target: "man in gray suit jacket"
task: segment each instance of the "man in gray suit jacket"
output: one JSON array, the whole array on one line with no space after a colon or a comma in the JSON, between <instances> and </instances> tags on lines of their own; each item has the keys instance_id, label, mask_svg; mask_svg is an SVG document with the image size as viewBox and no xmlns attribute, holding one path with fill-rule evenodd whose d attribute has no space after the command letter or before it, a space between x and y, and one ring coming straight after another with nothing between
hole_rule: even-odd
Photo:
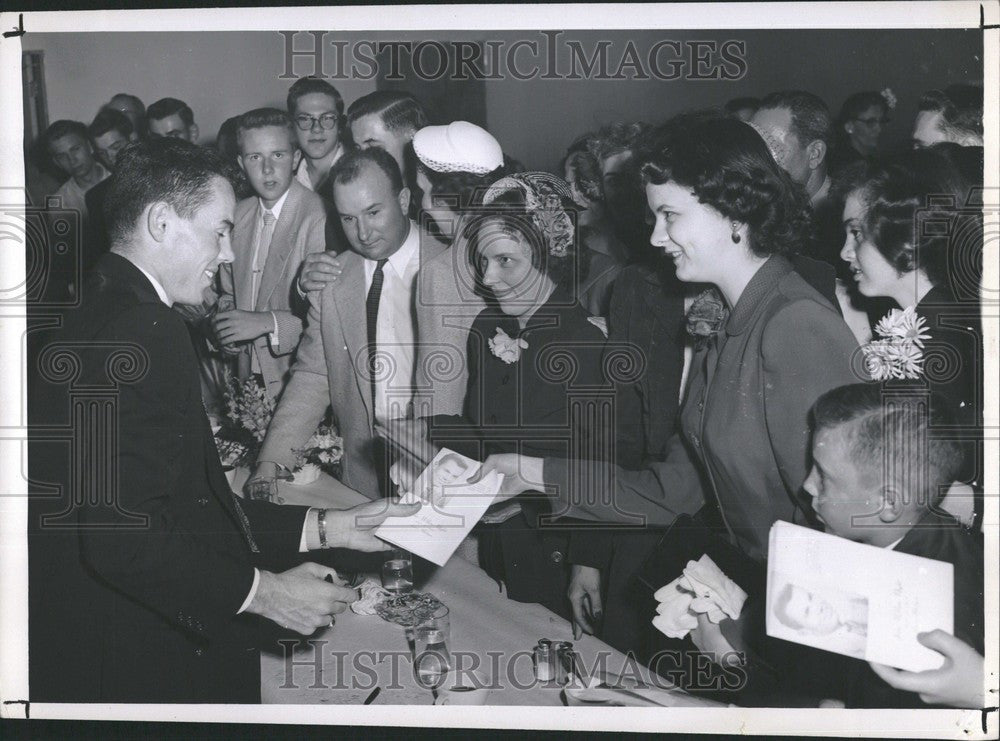
<instances>
[{"instance_id":1,"label":"man in gray suit jacket","mask_svg":"<svg viewBox=\"0 0 1000 741\"><path fill-rule=\"evenodd\" d=\"M301 447L316 427L329 403L344 442L342 482L374 500L383 494L386 461L374 432L375 423L406 415L412 398L417 330L414 308L416 275L422 262L434 258L444 247L420 238L418 227L407 216L409 194L393 157L379 148L353 152L337 162L332 173L334 202L352 250L342 255L340 277L310 296L309 316L287 386L272 419L250 486L271 488L281 468L291 468L295 460L293 449Z\"/></svg>"},{"instance_id":2,"label":"man in gray suit jacket","mask_svg":"<svg viewBox=\"0 0 1000 741\"><path fill-rule=\"evenodd\" d=\"M304 302L295 295L294 282L304 255L324 250L325 208L320 197L294 180L294 169L300 157L291 124L285 113L276 109L257 109L241 116L237 131L240 163L257 195L238 202L232 238L235 260L220 271L221 293L214 325L225 350L237 354L238 376L242 381L255 374L261 375L270 398L280 397L303 329Z\"/></svg>"}]
</instances>

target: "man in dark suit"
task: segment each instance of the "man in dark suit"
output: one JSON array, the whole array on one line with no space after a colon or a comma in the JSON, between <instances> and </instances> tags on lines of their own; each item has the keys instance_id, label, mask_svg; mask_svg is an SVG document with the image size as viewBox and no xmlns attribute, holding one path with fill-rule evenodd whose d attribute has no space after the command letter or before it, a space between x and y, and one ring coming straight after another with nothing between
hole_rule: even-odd
<instances>
[{"instance_id":1,"label":"man in dark suit","mask_svg":"<svg viewBox=\"0 0 1000 741\"><path fill-rule=\"evenodd\" d=\"M81 306L68 320L64 330L41 349L32 422L36 429L73 429L72 454L38 443L32 451L33 492L29 533L31 620L31 699L37 701L147 702L260 702L258 615L307 636L356 598L331 568L308 562L282 573L270 570L282 553L336 547L375 552L384 546L369 530L390 514L412 514L417 508L380 502L340 512L238 500L227 484L201 400L197 361L184 321L171 304L196 304L221 264L234 258L229 243L235 199L223 161L212 151L176 139L162 138L130 146L121 156L106 202L112 249L95 266Z\"/></svg>"}]
</instances>

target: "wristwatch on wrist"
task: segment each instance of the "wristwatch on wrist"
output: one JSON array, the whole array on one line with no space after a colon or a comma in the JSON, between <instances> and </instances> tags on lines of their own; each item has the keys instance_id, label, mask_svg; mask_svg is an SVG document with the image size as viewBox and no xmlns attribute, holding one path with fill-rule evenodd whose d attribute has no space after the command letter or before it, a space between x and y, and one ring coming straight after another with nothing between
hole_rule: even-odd
<instances>
[{"instance_id":1,"label":"wristwatch on wrist","mask_svg":"<svg viewBox=\"0 0 1000 741\"><path fill-rule=\"evenodd\" d=\"M327 540L326 523L326 509L319 509L317 519L320 547L322 549L328 549L329 545Z\"/></svg>"}]
</instances>

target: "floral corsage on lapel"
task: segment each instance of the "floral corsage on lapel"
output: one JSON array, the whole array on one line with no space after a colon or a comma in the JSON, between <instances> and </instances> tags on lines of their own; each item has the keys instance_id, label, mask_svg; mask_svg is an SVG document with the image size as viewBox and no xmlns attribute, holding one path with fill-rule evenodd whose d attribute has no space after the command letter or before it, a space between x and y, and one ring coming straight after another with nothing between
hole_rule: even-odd
<instances>
[{"instance_id":1,"label":"floral corsage on lapel","mask_svg":"<svg viewBox=\"0 0 1000 741\"><path fill-rule=\"evenodd\" d=\"M904 310L893 309L875 325L875 333L882 338L866 343L862 348L866 368L874 381L883 381L893 379L918 379L923 373L923 341L931 337L926 332L926 324L924 319L916 314L914 306Z\"/></svg>"},{"instance_id":2,"label":"floral corsage on lapel","mask_svg":"<svg viewBox=\"0 0 1000 741\"><path fill-rule=\"evenodd\" d=\"M510 364L514 363L518 361L523 350L528 348L528 344L524 339L511 337L501 328L497 326L495 336L488 341L491 352L497 357L505 363Z\"/></svg>"},{"instance_id":3,"label":"floral corsage on lapel","mask_svg":"<svg viewBox=\"0 0 1000 741\"><path fill-rule=\"evenodd\" d=\"M687 332L694 338L696 346L701 346L722 329L728 317L729 313L722 298L717 289L709 288L698 295L695 299L685 318Z\"/></svg>"}]
</instances>

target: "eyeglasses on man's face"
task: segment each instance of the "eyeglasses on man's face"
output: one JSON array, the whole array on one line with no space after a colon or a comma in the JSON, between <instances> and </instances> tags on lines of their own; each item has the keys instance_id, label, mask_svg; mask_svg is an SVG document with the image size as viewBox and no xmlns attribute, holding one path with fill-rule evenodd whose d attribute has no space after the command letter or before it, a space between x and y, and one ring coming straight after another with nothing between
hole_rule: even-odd
<instances>
[{"instance_id":1,"label":"eyeglasses on man's face","mask_svg":"<svg viewBox=\"0 0 1000 741\"><path fill-rule=\"evenodd\" d=\"M295 123L300 130L307 131L313 128L317 122L323 130L332 130L337 126L339 118L337 114L333 113L325 113L318 117L306 114L300 114L295 117Z\"/></svg>"},{"instance_id":2,"label":"eyeglasses on man's face","mask_svg":"<svg viewBox=\"0 0 1000 741\"><path fill-rule=\"evenodd\" d=\"M868 117L866 118L855 118L854 120L864 124L869 127L874 126L877 124L884 126L890 123L891 119L887 117Z\"/></svg>"}]
</instances>

